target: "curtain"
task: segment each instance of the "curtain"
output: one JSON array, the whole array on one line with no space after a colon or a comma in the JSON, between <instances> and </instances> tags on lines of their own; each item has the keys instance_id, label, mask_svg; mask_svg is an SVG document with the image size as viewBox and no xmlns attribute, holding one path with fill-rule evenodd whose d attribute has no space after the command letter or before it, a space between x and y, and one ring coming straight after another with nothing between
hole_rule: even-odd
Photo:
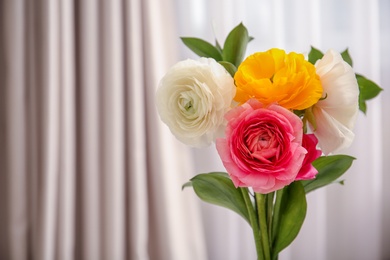
<instances>
[{"instance_id":1,"label":"curtain","mask_svg":"<svg viewBox=\"0 0 390 260\"><path fill-rule=\"evenodd\" d=\"M352 147L344 152L358 158L345 177L344 187L336 184L308 195L308 214L300 234L290 247L281 254L280 259L390 259L390 191L386 188L390 183L390 176L385 172L390 166L390 123L386 112L390 110L389 77L390 37L390 3L385 0L364 1L312 0L285 1L225 0L121 0L106 1L88 0L66 1L38 0L34 1L2 0L0 4L0 259L88 259L218 260L255 259L255 250L250 228L241 218L225 209L202 203L189 188L181 192L181 185L196 173L224 170L214 147L197 150L187 148L176 140L157 117L154 104L154 94L159 80L171 65L181 59L194 57L179 41L178 36L193 36L222 42L230 29L242 21L256 39L250 43L247 54L277 46L288 51L307 52L312 45L322 50L332 48L341 51L348 47L353 58L356 71L374 80L384 88L381 97L369 102L367 115L360 114L355 130L356 138Z\"/></svg>"},{"instance_id":2,"label":"curtain","mask_svg":"<svg viewBox=\"0 0 390 260\"><path fill-rule=\"evenodd\" d=\"M308 212L302 230L290 247L281 253L279 259L356 259L390 259L390 194L388 188L390 180L387 170L390 166L390 139L388 134L390 130L389 116L390 104L389 86L390 82L389 70L390 44L390 2L385 0L364 1L312 0L289 1L285 0L266 1L244 0L245 1L221 0L206 1L176 0L177 20L179 36L189 36L202 38L212 42L216 37L221 45L229 31L241 22L248 28L249 34L255 38L248 46L247 54L276 47L291 51L307 53L311 45L323 51L332 48L340 52L348 48L353 58L355 71L377 82L384 90L380 97L368 102L367 116L360 112L355 129L355 141L349 149L343 152L357 158L352 167L343 177L345 185L335 184L308 194ZM250 227L240 217L226 209L202 203L202 214L205 230L208 258L214 260L255 259L255 249ZM206 149L192 150L195 163L194 172L225 171L214 146ZM182 43L180 51L181 58L197 58Z\"/></svg>"},{"instance_id":3,"label":"curtain","mask_svg":"<svg viewBox=\"0 0 390 260\"><path fill-rule=\"evenodd\" d=\"M91 259L206 259L200 216L195 198L181 191L181 185L190 178L191 167L190 150L175 140L164 125L160 123L155 111L154 94L159 80L171 64L177 61L172 1L166 0L96 1L92 0L64 1L39 0L35 1L3 0L0 4L0 259L14 260Z\"/></svg>"}]
</instances>

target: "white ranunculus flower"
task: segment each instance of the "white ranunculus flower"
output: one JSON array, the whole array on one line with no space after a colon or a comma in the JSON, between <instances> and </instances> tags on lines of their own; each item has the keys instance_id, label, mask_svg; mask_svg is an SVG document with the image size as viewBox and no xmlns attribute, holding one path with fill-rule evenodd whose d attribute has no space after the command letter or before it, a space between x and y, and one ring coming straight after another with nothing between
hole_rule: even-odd
<instances>
[{"instance_id":1,"label":"white ranunculus flower","mask_svg":"<svg viewBox=\"0 0 390 260\"><path fill-rule=\"evenodd\" d=\"M319 141L319 146L326 155L330 153L335 152L348 147L352 142L354 138L353 128L358 114L358 103L359 89L355 75L350 65L345 62L339 53L332 50L328 50L321 60L317 61L315 66L323 87L323 92L326 97L313 106L313 112L316 120L317 128L314 132Z\"/></svg>"},{"instance_id":2,"label":"white ranunculus flower","mask_svg":"<svg viewBox=\"0 0 390 260\"><path fill-rule=\"evenodd\" d=\"M193 60L189 59L179 62L172 67L161 80L156 95L156 102L158 111L162 121L168 126L177 139L186 144L195 147L201 147L209 145L214 141L217 136L223 136L225 123L224 115L231 105L236 89L233 79L224 67L211 58L201 58L198 60Z\"/></svg>"}]
</instances>

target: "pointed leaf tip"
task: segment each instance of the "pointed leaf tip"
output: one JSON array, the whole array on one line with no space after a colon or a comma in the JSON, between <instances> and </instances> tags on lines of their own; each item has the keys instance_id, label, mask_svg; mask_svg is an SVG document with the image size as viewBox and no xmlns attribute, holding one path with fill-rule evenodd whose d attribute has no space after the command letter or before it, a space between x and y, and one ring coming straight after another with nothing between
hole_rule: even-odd
<instances>
[{"instance_id":1,"label":"pointed leaf tip","mask_svg":"<svg viewBox=\"0 0 390 260\"><path fill-rule=\"evenodd\" d=\"M190 181L185 183L182 185L182 190L183 190L187 187L192 187L192 182Z\"/></svg>"},{"instance_id":2,"label":"pointed leaf tip","mask_svg":"<svg viewBox=\"0 0 390 260\"><path fill-rule=\"evenodd\" d=\"M196 54L202 57L212 58L218 61L222 60L222 56L221 53L218 48L209 43L208 42L198 38L188 37L181 37L182 42L190 49Z\"/></svg>"},{"instance_id":3,"label":"pointed leaf tip","mask_svg":"<svg viewBox=\"0 0 390 260\"><path fill-rule=\"evenodd\" d=\"M212 173L199 174L194 177L191 180L194 190L198 197L204 201L209 203L227 208L232 210L237 213L241 216L250 224L248 210L247 210L243 196L240 190L236 188L231 180L226 173L214 172L210 172Z\"/></svg>"},{"instance_id":4,"label":"pointed leaf tip","mask_svg":"<svg viewBox=\"0 0 390 260\"><path fill-rule=\"evenodd\" d=\"M229 62L238 67L244 58L247 46L247 45L250 40L247 29L241 22L240 24L233 29L228 35L225 41L222 54L223 60Z\"/></svg>"},{"instance_id":5,"label":"pointed leaf tip","mask_svg":"<svg viewBox=\"0 0 390 260\"><path fill-rule=\"evenodd\" d=\"M344 61L348 63L351 67L353 66L353 62L351 57L348 51L348 48L342 52L341 55Z\"/></svg>"},{"instance_id":6,"label":"pointed leaf tip","mask_svg":"<svg viewBox=\"0 0 390 260\"><path fill-rule=\"evenodd\" d=\"M317 189L333 183L349 169L355 159L354 157L346 155L331 155L329 156L322 156L315 160L312 165L318 170L318 174L317 174L315 179L302 181L300 182L303 184L306 194Z\"/></svg>"},{"instance_id":7,"label":"pointed leaf tip","mask_svg":"<svg viewBox=\"0 0 390 260\"><path fill-rule=\"evenodd\" d=\"M361 75L357 74L356 73L356 77L359 88L359 109L364 113L366 113L367 109L366 101L374 98L379 95L382 90L383 92L383 89L381 88L374 82Z\"/></svg>"}]
</instances>

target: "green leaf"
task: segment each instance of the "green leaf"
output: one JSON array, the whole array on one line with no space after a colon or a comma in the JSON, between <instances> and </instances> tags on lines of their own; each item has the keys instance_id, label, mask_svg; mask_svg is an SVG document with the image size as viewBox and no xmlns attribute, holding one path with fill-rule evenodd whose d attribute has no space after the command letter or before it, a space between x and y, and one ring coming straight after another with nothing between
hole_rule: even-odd
<instances>
[{"instance_id":1,"label":"green leaf","mask_svg":"<svg viewBox=\"0 0 390 260\"><path fill-rule=\"evenodd\" d=\"M337 181L338 184L343 185L345 184L345 180L344 180Z\"/></svg>"},{"instance_id":2,"label":"green leaf","mask_svg":"<svg viewBox=\"0 0 390 260\"><path fill-rule=\"evenodd\" d=\"M312 127L312 128L314 132L317 128L316 118L315 118L312 107L309 107L309 108L305 110L304 119L308 121Z\"/></svg>"},{"instance_id":3,"label":"green leaf","mask_svg":"<svg viewBox=\"0 0 390 260\"><path fill-rule=\"evenodd\" d=\"M209 43L208 42L198 38L186 37L181 37L181 39L185 45L195 53L201 57L206 57L215 59L217 61L221 61L222 57L221 53L218 49L218 48Z\"/></svg>"},{"instance_id":4,"label":"green leaf","mask_svg":"<svg viewBox=\"0 0 390 260\"><path fill-rule=\"evenodd\" d=\"M308 61L314 65L315 64L317 60L321 59L323 57L323 53L319 50L313 47L311 47L311 49L308 55Z\"/></svg>"},{"instance_id":5,"label":"green leaf","mask_svg":"<svg viewBox=\"0 0 390 260\"><path fill-rule=\"evenodd\" d=\"M229 73L233 78L235 74L237 70L237 69L232 63L225 61L219 61L219 62Z\"/></svg>"},{"instance_id":6,"label":"green leaf","mask_svg":"<svg viewBox=\"0 0 390 260\"><path fill-rule=\"evenodd\" d=\"M250 223L248 210L247 210L244 198L240 190L236 188L231 180L226 173L216 172L210 172L212 173L199 174L192 178L191 181L195 192L199 198L206 202L227 208L232 210L237 213L241 216L249 223Z\"/></svg>"},{"instance_id":7,"label":"green leaf","mask_svg":"<svg viewBox=\"0 0 390 260\"><path fill-rule=\"evenodd\" d=\"M375 98L383 89L378 86L377 84L363 76L358 74L356 74L357 81L359 86L359 109L364 113L366 113L366 102L364 101L369 100Z\"/></svg>"},{"instance_id":8,"label":"green leaf","mask_svg":"<svg viewBox=\"0 0 390 260\"><path fill-rule=\"evenodd\" d=\"M315 179L302 181L301 182L303 185L306 193L327 185L332 183L341 176L351 167L352 163L355 158L347 155L334 155L330 156L324 156L320 157L314 161L312 165L318 170L318 174L317 174Z\"/></svg>"},{"instance_id":9,"label":"green leaf","mask_svg":"<svg viewBox=\"0 0 390 260\"><path fill-rule=\"evenodd\" d=\"M367 106L365 101L359 98L359 110L363 112L365 114L367 110Z\"/></svg>"},{"instance_id":10,"label":"green leaf","mask_svg":"<svg viewBox=\"0 0 390 260\"><path fill-rule=\"evenodd\" d=\"M216 41L215 48L216 46L217 50L221 53L222 56L222 48L217 40Z\"/></svg>"},{"instance_id":11,"label":"green leaf","mask_svg":"<svg viewBox=\"0 0 390 260\"><path fill-rule=\"evenodd\" d=\"M301 183L299 182L294 182L287 186L283 189L280 207L279 211L278 222L275 226L278 229L273 231L274 232L273 251L272 255L276 255L289 245L295 239L299 232L305 219L307 207L305 191Z\"/></svg>"},{"instance_id":12,"label":"green leaf","mask_svg":"<svg viewBox=\"0 0 390 260\"><path fill-rule=\"evenodd\" d=\"M383 89L378 86L377 84L370 80L360 75L357 78L358 83L360 90L360 95L362 95L365 100L367 100L375 98Z\"/></svg>"},{"instance_id":13,"label":"green leaf","mask_svg":"<svg viewBox=\"0 0 390 260\"><path fill-rule=\"evenodd\" d=\"M353 62L351 56L349 55L348 48L346 50L341 53L341 55L344 61L348 63L351 67L353 66Z\"/></svg>"},{"instance_id":14,"label":"green leaf","mask_svg":"<svg viewBox=\"0 0 390 260\"><path fill-rule=\"evenodd\" d=\"M183 190L188 187L192 187L193 186L191 181L187 182L182 185L182 190Z\"/></svg>"},{"instance_id":15,"label":"green leaf","mask_svg":"<svg viewBox=\"0 0 390 260\"><path fill-rule=\"evenodd\" d=\"M224 61L227 61L238 67L243 60L246 50L248 42L252 39L249 37L248 32L245 26L241 23L233 29L229 34L226 39L224 45L222 55Z\"/></svg>"}]
</instances>

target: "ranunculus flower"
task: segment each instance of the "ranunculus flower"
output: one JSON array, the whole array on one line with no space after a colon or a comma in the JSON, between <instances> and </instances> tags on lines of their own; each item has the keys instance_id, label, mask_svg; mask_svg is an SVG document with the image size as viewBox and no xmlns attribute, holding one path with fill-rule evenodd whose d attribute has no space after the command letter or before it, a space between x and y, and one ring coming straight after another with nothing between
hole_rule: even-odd
<instances>
[{"instance_id":1,"label":"ranunculus flower","mask_svg":"<svg viewBox=\"0 0 390 260\"><path fill-rule=\"evenodd\" d=\"M317 137L319 141L319 146L326 155L332 152L335 152L348 147L352 142L354 138L353 128L358 114L358 102L359 90L355 74L350 65L345 62L339 53L333 50L329 50L315 65L323 87L325 99L321 100L313 106L313 113L315 117L317 127L314 129L314 133Z\"/></svg>"},{"instance_id":2,"label":"ranunculus flower","mask_svg":"<svg viewBox=\"0 0 390 260\"><path fill-rule=\"evenodd\" d=\"M213 59L207 58L201 58L197 60L190 59L179 62L170 69L162 79L156 94L156 102L158 111L162 121L168 126L177 139L186 144L195 147L199 147L206 146L212 143L219 134L223 134L225 120L224 115L229 108L235 93L235 87L233 79L223 66L218 63Z\"/></svg>"},{"instance_id":3,"label":"ranunculus flower","mask_svg":"<svg viewBox=\"0 0 390 260\"><path fill-rule=\"evenodd\" d=\"M314 66L304 58L303 54L298 54L293 52L286 54L284 50L274 48L264 52L257 52L247 57L240 65L234 77L237 88L237 92L234 99L241 104L252 98L259 100L262 104L267 105L275 103L287 109L302 110L312 106L322 97L322 87Z\"/></svg>"},{"instance_id":4,"label":"ranunculus flower","mask_svg":"<svg viewBox=\"0 0 390 260\"><path fill-rule=\"evenodd\" d=\"M289 184L295 180L307 152L302 146L302 138L303 132L301 119L293 113L283 107L273 104L265 108L259 101L251 98L248 102L229 111L226 115L228 122L225 133L226 138L217 138L216 142L216 146L223 163L233 182L236 187L252 187L255 192L264 193L268 193L279 189Z\"/></svg>"},{"instance_id":5,"label":"ranunculus flower","mask_svg":"<svg viewBox=\"0 0 390 260\"><path fill-rule=\"evenodd\" d=\"M305 180L314 179L318 172L317 169L312 166L312 162L321 156L322 153L320 149L319 151L317 148L318 141L314 134L304 134L303 137L302 141L302 145L307 151L307 153L302 164L302 166L296 178L296 180Z\"/></svg>"}]
</instances>

